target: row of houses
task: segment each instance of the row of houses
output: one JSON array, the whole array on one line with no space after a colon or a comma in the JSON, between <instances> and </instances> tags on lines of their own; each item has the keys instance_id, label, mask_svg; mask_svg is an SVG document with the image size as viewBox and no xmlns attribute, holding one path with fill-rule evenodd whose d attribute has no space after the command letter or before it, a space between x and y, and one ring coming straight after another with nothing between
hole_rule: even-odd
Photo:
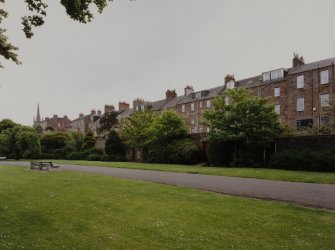
<instances>
[{"instance_id":1,"label":"row of houses","mask_svg":"<svg viewBox=\"0 0 335 250\"><path fill-rule=\"evenodd\" d=\"M140 98L134 100L131 108L129 103L123 102L119 102L118 109L115 109L113 105L105 105L104 109L104 114L113 111L118 111L118 118L122 127L127 118L135 112L145 109L158 112L165 110L174 110L184 116L190 133L195 134L208 132L208 128L202 124L204 111L212 107L212 103L214 98L219 95L224 95L225 90L239 87L249 89L255 95L259 97L270 97L275 104L275 110L279 115L281 122L289 125L293 130L312 126L321 127L328 124L331 118L328 109L331 100L335 93L334 82L334 58L319 61L306 64L303 57L294 54L291 67L271 70L246 79L236 80L234 75L227 75L223 84L213 88L195 91L193 87L189 85L185 86L183 95L177 95L176 90L167 90L165 93L165 98L157 101L146 101ZM40 119L40 112L38 107L36 119L34 117L34 125L39 126L44 130L51 128L54 130L75 130L83 133L89 129L95 132L99 126L99 120L103 114L101 110L91 110L91 113L87 115L81 114L75 120L70 120L67 116L61 117L55 115L51 118ZM230 103L229 97L225 97L226 104Z\"/></svg>"}]
</instances>

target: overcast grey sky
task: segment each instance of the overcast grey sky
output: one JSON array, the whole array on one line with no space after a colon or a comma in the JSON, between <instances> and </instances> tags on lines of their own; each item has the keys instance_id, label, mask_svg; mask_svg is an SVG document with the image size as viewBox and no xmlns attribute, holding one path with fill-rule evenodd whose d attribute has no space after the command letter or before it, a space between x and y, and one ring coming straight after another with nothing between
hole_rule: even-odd
<instances>
[{"instance_id":1,"label":"overcast grey sky","mask_svg":"<svg viewBox=\"0 0 335 250\"><path fill-rule=\"evenodd\" d=\"M20 48L19 53L23 65L18 66L10 62L5 62L5 69L0 71L0 119L7 118L30 126L39 100L42 117L67 114L71 120L76 118L80 112L89 113L92 108L103 109L104 104L113 104L117 107L118 100L131 102L137 97L152 101L164 98L166 89L176 89L179 96L183 93L183 88L188 84L199 90L222 85L225 74L234 74L237 80L257 75L268 70L291 66L293 52L297 52L305 57L306 62L321 60L335 56L335 0L329 0L197 0L138 0L134 1L116 0L89 24L80 24L69 19L59 1L47 0L49 7L45 25L35 30L35 36L30 40L25 39L19 18L27 13L26 7L22 0L8 0L4 7L11 13L4 25L12 42Z\"/></svg>"}]
</instances>

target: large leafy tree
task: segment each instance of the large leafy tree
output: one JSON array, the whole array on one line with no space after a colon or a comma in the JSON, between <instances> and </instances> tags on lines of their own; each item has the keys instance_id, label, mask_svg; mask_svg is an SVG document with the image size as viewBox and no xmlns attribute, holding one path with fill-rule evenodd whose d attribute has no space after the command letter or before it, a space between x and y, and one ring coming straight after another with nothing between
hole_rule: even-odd
<instances>
[{"instance_id":1,"label":"large leafy tree","mask_svg":"<svg viewBox=\"0 0 335 250\"><path fill-rule=\"evenodd\" d=\"M121 131L121 136L125 142L129 145L134 149L138 150L141 154L141 160L146 160L147 152L147 146L149 135L149 131L155 116L157 116L154 113L145 109L146 110L135 112L133 115L126 119L125 123Z\"/></svg>"},{"instance_id":2,"label":"large leafy tree","mask_svg":"<svg viewBox=\"0 0 335 250\"><path fill-rule=\"evenodd\" d=\"M111 130L108 134L105 144L105 151L109 158L109 160L118 161L123 160L125 157L126 149L124 143L123 143L121 138L117 132L113 130Z\"/></svg>"},{"instance_id":3,"label":"large leafy tree","mask_svg":"<svg viewBox=\"0 0 335 250\"><path fill-rule=\"evenodd\" d=\"M195 141L187 138L187 129L184 117L172 111L165 111L155 118L149 131L148 144L148 160L153 162L166 163L193 163L197 162L198 157L199 153L199 148Z\"/></svg>"},{"instance_id":4,"label":"large leafy tree","mask_svg":"<svg viewBox=\"0 0 335 250\"><path fill-rule=\"evenodd\" d=\"M39 135L35 129L31 127L25 126L20 125L13 122L10 120L6 119L1 121L0 122L0 155L5 156L9 158L13 158L18 159L23 157L26 158L31 158L40 155L40 140Z\"/></svg>"},{"instance_id":5,"label":"large leafy tree","mask_svg":"<svg viewBox=\"0 0 335 250\"><path fill-rule=\"evenodd\" d=\"M146 110L142 111L138 111L133 114L133 115L126 119L125 123L121 131L121 134L125 141L130 145L132 145L136 147L141 148L145 147L148 141L150 128L154 120L155 115L153 112Z\"/></svg>"},{"instance_id":6,"label":"large leafy tree","mask_svg":"<svg viewBox=\"0 0 335 250\"><path fill-rule=\"evenodd\" d=\"M98 129L98 133L100 134L107 133L112 130L116 128L118 124L118 120L117 117L119 113L115 111L113 111L104 114L99 121L100 125L100 126Z\"/></svg>"},{"instance_id":7,"label":"large leafy tree","mask_svg":"<svg viewBox=\"0 0 335 250\"><path fill-rule=\"evenodd\" d=\"M61 0L60 2L65 8L66 12L71 19L84 23L90 22L93 18L92 7L95 6L100 14L101 13L111 0ZM30 14L22 17L23 30L27 38L31 38L34 34L31 28L40 26L44 24L44 18L47 14L47 5L44 0L24 0ZM18 64L22 63L19 60L16 52L18 49L16 46L12 45L5 34L6 30L0 27L0 56L7 60L11 60ZM5 0L0 0L0 25L4 19L8 17L8 12L1 7L1 4L5 3ZM0 68L3 67L0 63Z\"/></svg>"},{"instance_id":8,"label":"large leafy tree","mask_svg":"<svg viewBox=\"0 0 335 250\"><path fill-rule=\"evenodd\" d=\"M213 104L213 108L205 112L204 116L205 120L205 124L209 126L210 130L208 136L211 141L228 141L234 143L234 149L233 166L235 165L237 148L238 143L252 144L262 146L264 146L285 131L284 127L280 124L278 115L274 110L274 105L268 98L259 98L251 94L247 89L240 88L236 88L225 91L224 95L216 97ZM227 95L230 100L230 104L226 103L225 98Z\"/></svg>"}]
</instances>

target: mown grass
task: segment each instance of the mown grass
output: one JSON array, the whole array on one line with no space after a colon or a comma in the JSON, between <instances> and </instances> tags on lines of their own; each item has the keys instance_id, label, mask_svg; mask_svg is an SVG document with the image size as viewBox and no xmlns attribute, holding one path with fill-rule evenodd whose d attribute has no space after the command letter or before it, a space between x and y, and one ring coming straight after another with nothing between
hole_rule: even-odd
<instances>
[{"instance_id":1,"label":"mown grass","mask_svg":"<svg viewBox=\"0 0 335 250\"><path fill-rule=\"evenodd\" d=\"M170 249L333 249L335 242L335 213L330 211L305 208L287 204L254 199L233 197L185 188L140 182L87 174L57 171L53 172L41 172L19 167L0 166L0 249Z\"/></svg>"},{"instance_id":2,"label":"mown grass","mask_svg":"<svg viewBox=\"0 0 335 250\"><path fill-rule=\"evenodd\" d=\"M130 162L111 162L89 161L81 161L59 160L52 160L58 163L82 165L110 167L134 169L154 170L163 171L189 173L195 173L211 175L227 176L262 179L277 180L300 182L318 183L331 184L335 184L335 173L315 172L299 171L283 170L260 168L238 168L216 167L206 167L198 165L185 165L163 164L140 163Z\"/></svg>"}]
</instances>

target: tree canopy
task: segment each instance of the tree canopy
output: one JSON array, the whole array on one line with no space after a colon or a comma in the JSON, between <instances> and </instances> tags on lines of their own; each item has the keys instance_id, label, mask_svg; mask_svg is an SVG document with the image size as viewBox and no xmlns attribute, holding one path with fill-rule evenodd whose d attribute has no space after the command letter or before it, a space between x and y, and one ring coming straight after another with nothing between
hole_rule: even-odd
<instances>
[{"instance_id":1,"label":"tree canopy","mask_svg":"<svg viewBox=\"0 0 335 250\"><path fill-rule=\"evenodd\" d=\"M71 19L84 23L90 22L94 16L91 9L95 6L100 14L108 4L114 0L61 0L60 2L65 8L66 12ZM44 24L44 18L47 14L47 5L44 0L26 0L24 1L27 6L28 12L29 14L23 17L22 18L23 31L27 38L31 38L34 34L31 28L40 26ZM0 56L7 60L11 60L17 64L21 64L17 54L18 47L12 45L8 38L5 34L6 30L0 27ZM9 13L4 9L0 6L0 26L4 19L8 17ZM0 4L4 4L6 0L0 0ZM0 68L4 67L0 63Z\"/></svg>"},{"instance_id":2,"label":"tree canopy","mask_svg":"<svg viewBox=\"0 0 335 250\"><path fill-rule=\"evenodd\" d=\"M106 113L102 116L100 120L99 119L100 126L98 129L98 133L101 134L106 133L106 134L110 131L114 129L115 129L118 124L118 120L117 117L119 113L115 111L111 111L113 112Z\"/></svg>"},{"instance_id":3,"label":"tree canopy","mask_svg":"<svg viewBox=\"0 0 335 250\"><path fill-rule=\"evenodd\" d=\"M247 145L264 146L275 138L283 133L286 129L280 123L278 114L274 111L274 105L268 98L260 98L251 94L249 90L241 88L236 88L225 91L224 95L219 96L214 99L213 108L204 113L205 123L210 129L208 136L210 141L219 141L234 142L234 154L233 165L235 165L237 148L237 143L242 143ZM229 98L229 103L227 103L226 98Z\"/></svg>"}]
</instances>

